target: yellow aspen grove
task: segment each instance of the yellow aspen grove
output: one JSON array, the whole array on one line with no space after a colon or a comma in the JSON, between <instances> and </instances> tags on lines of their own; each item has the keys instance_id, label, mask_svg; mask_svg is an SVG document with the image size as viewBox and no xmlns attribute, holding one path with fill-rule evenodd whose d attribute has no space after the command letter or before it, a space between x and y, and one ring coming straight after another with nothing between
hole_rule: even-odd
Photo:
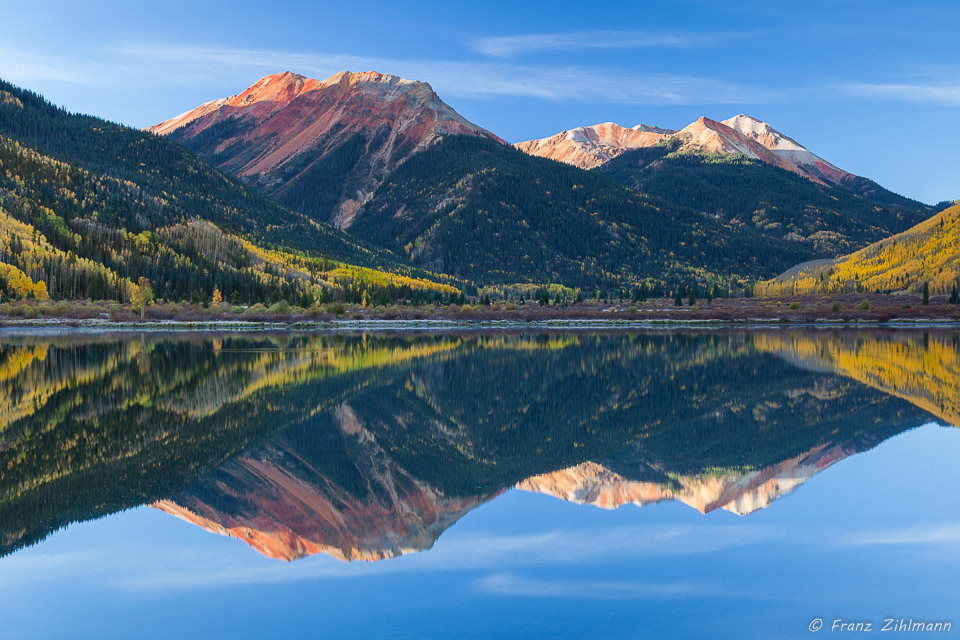
<instances>
[{"instance_id":1,"label":"yellow aspen grove","mask_svg":"<svg viewBox=\"0 0 960 640\"><path fill-rule=\"evenodd\" d=\"M151 283L146 277L140 277L138 280L137 285L143 298L144 306L152 304L154 300L154 296Z\"/></svg>"},{"instance_id":2,"label":"yellow aspen grove","mask_svg":"<svg viewBox=\"0 0 960 640\"><path fill-rule=\"evenodd\" d=\"M153 302L153 293L152 288L148 279L144 277L140 277L137 284L131 284L130 291L130 296L131 310L135 313L139 313L142 320L144 316L146 307Z\"/></svg>"},{"instance_id":3,"label":"yellow aspen grove","mask_svg":"<svg viewBox=\"0 0 960 640\"><path fill-rule=\"evenodd\" d=\"M130 287L130 297L131 311L134 313L139 313L142 319L145 312L145 306L146 306L142 290L139 286L132 284Z\"/></svg>"}]
</instances>

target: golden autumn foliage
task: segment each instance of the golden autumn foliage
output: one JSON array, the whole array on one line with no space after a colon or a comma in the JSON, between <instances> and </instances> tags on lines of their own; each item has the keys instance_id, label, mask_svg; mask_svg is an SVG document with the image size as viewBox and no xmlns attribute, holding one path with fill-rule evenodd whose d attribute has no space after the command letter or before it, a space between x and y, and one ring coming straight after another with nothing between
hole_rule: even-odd
<instances>
[{"instance_id":1,"label":"golden autumn foliage","mask_svg":"<svg viewBox=\"0 0 960 640\"><path fill-rule=\"evenodd\" d=\"M861 250L833 261L819 261L799 266L774 279L755 286L755 293L760 296L799 295L815 293L841 293L861 291L908 291L916 294L922 291L924 283L928 283L931 294L950 294L960 281L960 205L955 205L900 234L868 246Z\"/></svg>"},{"instance_id":2,"label":"golden autumn foliage","mask_svg":"<svg viewBox=\"0 0 960 640\"><path fill-rule=\"evenodd\" d=\"M960 343L956 334L907 333L903 334L832 334L778 333L757 334L755 344L760 350L797 359L817 367L835 371L886 393L899 397L955 426L960 426Z\"/></svg>"}]
</instances>

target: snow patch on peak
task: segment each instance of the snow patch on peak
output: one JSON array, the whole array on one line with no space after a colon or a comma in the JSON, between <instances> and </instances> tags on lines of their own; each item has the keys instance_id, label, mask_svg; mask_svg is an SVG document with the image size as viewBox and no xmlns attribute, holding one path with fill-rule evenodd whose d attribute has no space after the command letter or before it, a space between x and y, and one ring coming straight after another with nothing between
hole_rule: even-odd
<instances>
[{"instance_id":1,"label":"snow patch on peak","mask_svg":"<svg viewBox=\"0 0 960 640\"><path fill-rule=\"evenodd\" d=\"M776 154L785 161L797 167L798 172L816 181L822 181L837 184L850 174L814 154L796 141L778 131L766 122L745 114L739 114L722 122L726 125L754 140Z\"/></svg>"}]
</instances>

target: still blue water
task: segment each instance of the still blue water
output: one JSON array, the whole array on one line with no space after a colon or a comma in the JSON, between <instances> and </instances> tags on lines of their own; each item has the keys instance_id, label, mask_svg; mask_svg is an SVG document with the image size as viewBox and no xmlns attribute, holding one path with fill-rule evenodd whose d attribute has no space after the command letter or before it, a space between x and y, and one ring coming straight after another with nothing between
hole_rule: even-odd
<instances>
[{"instance_id":1,"label":"still blue water","mask_svg":"<svg viewBox=\"0 0 960 640\"><path fill-rule=\"evenodd\" d=\"M871 622L875 635L889 618L958 623L960 549L960 430L927 414L927 418L825 468L764 507L741 516L719 508L704 514L678 501L605 509L515 487L483 500L440 534L431 549L415 549L375 562L344 562L321 552L289 562L264 556L241 540L214 534L147 505L65 527L0 559L0 635L4 638L190 638L194 637L389 638L789 638L835 636L834 620ZM212 489L202 479L182 496L208 495ZM826 627L812 634L808 625L819 617ZM913 637L918 634L885 633L883 637Z\"/></svg>"}]
</instances>

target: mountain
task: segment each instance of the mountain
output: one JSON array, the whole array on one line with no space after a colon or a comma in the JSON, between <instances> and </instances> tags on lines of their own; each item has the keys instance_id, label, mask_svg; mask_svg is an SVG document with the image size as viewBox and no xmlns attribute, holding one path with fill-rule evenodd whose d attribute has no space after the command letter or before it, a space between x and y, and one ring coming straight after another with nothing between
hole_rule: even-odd
<instances>
[{"instance_id":1,"label":"mountain","mask_svg":"<svg viewBox=\"0 0 960 640\"><path fill-rule=\"evenodd\" d=\"M478 137L450 136L406 161L390 175L355 221L349 232L365 242L407 257L409 264L486 284L553 282L589 290L630 287L641 281L662 294L695 282L739 287L787 262L787 256L809 256L813 253L800 244L745 225L733 225L691 208L633 191L607 175L524 154L508 146Z\"/></svg>"},{"instance_id":2,"label":"mountain","mask_svg":"<svg viewBox=\"0 0 960 640\"><path fill-rule=\"evenodd\" d=\"M823 260L799 264L771 280L758 286L760 295L788 295L814 293L832 293L866 291L900 291L920 293L926 283L931 294L951 294L960 287L960 205L954 205L923 222L904 232L879 241L851 254L832 260Z\"/></svg>"},{"instance_id":3,"label":"mountain","mask_svg":"<svg viewBox=\"0 0 960 640\"><path fill-rule=\"evenodd\" d=\"M744 114L739 114L721 123L747 138L755 141L775 154L780 159L810 179L824 183L837 185L857 177L842 170L811 152L791 138L781 133L765 122Z\"/></svg>"},{"instance_id":4,"label":"mountain","mask_svg":"<svg viewBox=\"0 0 960 640\"><path fill-rule=\"evenodd\" d=\"M384 252L368 248L332 226L312 220L227 177L174 141L91 117L66 113L34 94L0 81L0 226L0 295L128 300L132 286L141 276L152 280L158 298L206 300L219 287L225 299L258 302L284 297L293 302L340 289L341 269L351 264L421 277ZM369 276L389 282L393 275L374 271Z\"/></svg>"},{"instance_id":5,"label":"mountain","mask_svg":"<svg viewBox=\"0 0 960 640\"><path fill-rule=\"evenodd\" d=\"M887 190L872 180L845 171L811 152L793 139L779 132L767 123L747 115L740 114L721 123L747 137L751 138L773 152L802 175L814 181L843 188L856 194L882 203L914 208L920 203Z\"/></svg>"},{"instance_id":6,"label":"mountain","mask_svg":"<svg viewBox=\"0 0 960 640\"><path fill-rule=\"evenodd\" d=\"M513 145L519 150L530 155L552 159L586 169L594 168L630 149L641 148L651 146L671 136L676 131L640 124L628 129L615 123L609 122L595 125L567 130L546 138L521 142Z\"/></svg>"},{"instance_id":7,"label":"mountain","mask_svg":"<svg viewBox=\"0 0 960 640\"><path fill-rule=\"evenodd\" d=\"M722 124L704 122L702 126L687 126L686 132L652 147L627 151L594 170L617 180L634 189L695 210L739 229L751 229L770 239L785 240L811 259L833 257L859 249L871 243L907 229L931 216L934 211L922 203L905 199L888 192L884 201L864 197L843 186L833 186L810 178L762 145ZM704 149L734 149L740 144L754 156L743 153L707 153L688 151L693 143Z\"/></svg>"},{"instance_id":8,"label":"mountain","mask_svg":"<svg viewBox=\"0 0 960 640\"><path fill-rule=\"evenodd\" d=\"M703 116L679 131L642 125L628 129L611 122L589 127L578 127L546 138L518 143L514 146L525 153L553 159L584 168L594 168L631 149L651 147L665 140L674 139L680 141L676 151L728 155L742 155L801 175L816 183L836 185L853 182L857 177L816 156L794 140L777 131L769 124L744 114L740 114L720 122Z\"/></svg>"},{"instance_id":9,"label":"mountain","mask_svg":"<svg viewBox=\"0 0 960 640\"><path fill-rule=\"evenodd\" d=\"M173 138L204 156L227 173L256 184L279 201L318 220L347 228L389 173L411 156L448 135L472 135L501 142L495 135L467 121L438 97L429 84L374 72L353 73L345 71L320 81L288 72L267 76L237 95L207 103L147 130Z\"/></svg>"},{"instance_id":10,"label":"mountain","mask_svg":"<svg viewBox=\"0 0 960 640\"><path fill-rule=\"evenodd\" d=\"M210 102L150 129L184 143L218 166L317 221L333 221L364 243L403 257L409 267L441 272L483 285L556 283L588 290L629 288L640 284L663 296L692 285L739 289L804 260L834 257L906 229L930 215L929 209L837 169L762 122L741 115L722 123L702 117L679 132L643 125L629 129L610 123L572 129L546 139L517 144L520 154L491 133L463 119L426 84L383 74L341 72L323 82L288 73L268 76L234 97Z\"/></svg>"},{"instance_id":11,"label":"mountain","mask_svg":"<svg viewBox=\"0 0 960 640\"><path fill-rule=\"evenodd\" d=\"M797 166L752 137L744 134L728 125L705 117L701 117L677 133L673 138L681 142L676 151L724 155L737 155L761 161L766 164L799 174L816 182L822 182L817 178L805 173Z\"/></svg>"},{"instance_id":12,"label":"mountain","mask_svg":"<svg viewBox=\"0 0 960 640\"><path fill-rule=\"evenodd\" d=\"M837 187L875 201L909 210L924 210L924 205L889 191L869 179L849 173L811 152L795 140L776 130L769 124L746 114L740 114L719 122L703 116L679 131L639 125L641 129L650 133L629 135L632 131L611 123L569 130L544 139L517 143L516 148L532 155L547 157L585 168L596 168L631 150L647 148L666 142L672 152L743 157L799 175L820 186Z\"/></svg>"}]
</instances>

